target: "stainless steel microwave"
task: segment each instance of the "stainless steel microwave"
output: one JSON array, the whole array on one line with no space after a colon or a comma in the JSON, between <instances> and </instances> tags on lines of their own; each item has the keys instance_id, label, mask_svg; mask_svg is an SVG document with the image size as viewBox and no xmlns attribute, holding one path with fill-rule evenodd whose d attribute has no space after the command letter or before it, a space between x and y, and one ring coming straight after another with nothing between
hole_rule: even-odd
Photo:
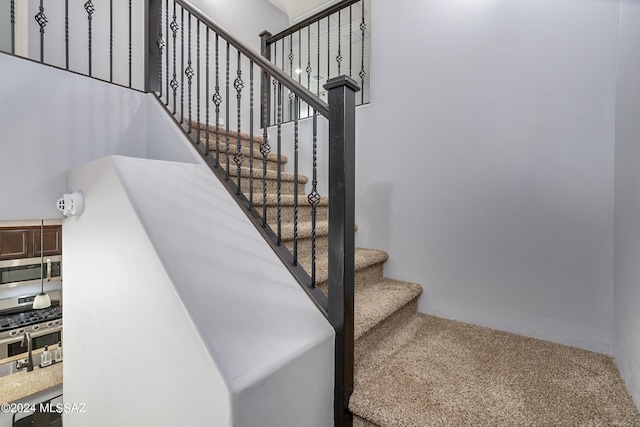
<instances>
[{"instance_id":1,"label":"stainless steel microwave","mask_svg":"<svg viewBox=\"0 0 640 427\"><path fill-rule=\"evenodd\" d=\"M40 257L32 258L24 258L0 261L0 289L32 284L39 284L43 275L44 280L50 283L61 282L61 255L45 257L43 264Z\"/></svg>"}]
</instances>

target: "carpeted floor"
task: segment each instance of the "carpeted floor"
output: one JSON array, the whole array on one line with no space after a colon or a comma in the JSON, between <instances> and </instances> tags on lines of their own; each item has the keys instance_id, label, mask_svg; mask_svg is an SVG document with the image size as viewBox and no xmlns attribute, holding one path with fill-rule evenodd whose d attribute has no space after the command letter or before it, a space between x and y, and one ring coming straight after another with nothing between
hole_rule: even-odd
<instances>
[{"instance_id":1,"label":"carpeted floor","mask_svg":"<svg viewBox=\"0 0 640 427\"><path fill-rule=\"evenodd\" d=\"M363 357L356 366L356 390L351 400L352 411L369 421L356 420L356 426L580 426L640 426L640 417L610 357L601 354L417 313L401 332L387 338Z\"/></svg>"}]
</instances>

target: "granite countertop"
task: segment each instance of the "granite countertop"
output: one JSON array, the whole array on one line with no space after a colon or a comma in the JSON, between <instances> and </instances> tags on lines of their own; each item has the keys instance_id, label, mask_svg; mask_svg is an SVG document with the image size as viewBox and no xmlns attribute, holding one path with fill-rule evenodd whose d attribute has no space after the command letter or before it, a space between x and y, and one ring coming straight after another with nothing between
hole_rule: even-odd
<instances>
[{"instance_id":1,"label":"granite countertop","mask_svg":"<svg viewBox=\"0 0 640 427\"><path fill-rule=\"evenodd\" d=\"M0 404L15 402L26 397L55 386L62 384L62 367L63 363L59 362L44 368L35 366L33 372L26 372L25 370L0 378ZM0 365L6 363L15 363L16 360L25 358L24 354L17 356L0 360ZM34 351L35 354L42 352L42 348L40 351ZM50 346L52 349L58 346Z\"/></svg>"}]
</instances>

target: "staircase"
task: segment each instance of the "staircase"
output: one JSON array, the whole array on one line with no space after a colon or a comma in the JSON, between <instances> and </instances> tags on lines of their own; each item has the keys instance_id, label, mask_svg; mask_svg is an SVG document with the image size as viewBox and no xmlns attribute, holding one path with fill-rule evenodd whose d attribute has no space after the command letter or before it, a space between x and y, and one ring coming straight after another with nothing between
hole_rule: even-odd
<instances>
[{"instance_id":1,"label":"staircase","mask_svg":"<svg viewBox=\"0 0 640 427\"><path fill-rule=\"evenodd\" d=\"M640 426L640 418L609 356L417 313L417 300L423 291L420 285L384 277L384 265L389 255L381 250L358 248L355 254L355 310L354 331L355 343L354 390L349 407L353 414L355 427L437 426L590 425ZM309 273L311 264L311 210L306 200L308 178L299 175L298 250L300 263ZM328 199L322 198L316 218L316 276L318 285L326 295L328 273L327 269ZM294 239L293 174L286 172L288 159L282 155L280 164L282 184L281 211L283 245L292 248ZM277 219L277 156L271 152L267 157L267 221L274 229ZM262 212L262 155L258 149L263 137L253 136L254 173L253 201L256 208ZM241 134L241 150L244 155L241 189L249 198L249 134ZM226 170L226 135L221 128L219 132L220 168ZM237 152L237 133L230 131L229 158ZM215 127L210 125L210 151L215 154ZM232 181L237 178L237 168L232 159L229 170ZM554 385L558 375L572 378L566 384ZM586 387L593 388L579 397L575 391ZM205 143L205 126L201 124L201 141ZM555 400L567 403L553 408Z\"/></svg>"}]
</instances>

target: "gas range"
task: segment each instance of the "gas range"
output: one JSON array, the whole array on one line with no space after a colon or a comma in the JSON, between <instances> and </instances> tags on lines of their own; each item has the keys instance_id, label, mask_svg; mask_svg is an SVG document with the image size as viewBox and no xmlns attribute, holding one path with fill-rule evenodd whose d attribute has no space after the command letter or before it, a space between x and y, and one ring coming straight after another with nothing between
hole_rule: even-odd
<instances>
[{"instance_id":1,"label":"gas range","mask_svg":"<svg viewBox=\"0 0 640 427\"><path fill-rule=\"evenodd\" d=\"M58 327L62 325L62 309L60 305L60 293L55 291L49 293L52 298L52 306L45 309L32 309L31 306L35 296L27 296L14 299L11 301L4 300L2 305L4 309L0 311L0 340L10 337L14 337L22 335L26 332L35 332Z\"/></svg>"}]
</instances>

